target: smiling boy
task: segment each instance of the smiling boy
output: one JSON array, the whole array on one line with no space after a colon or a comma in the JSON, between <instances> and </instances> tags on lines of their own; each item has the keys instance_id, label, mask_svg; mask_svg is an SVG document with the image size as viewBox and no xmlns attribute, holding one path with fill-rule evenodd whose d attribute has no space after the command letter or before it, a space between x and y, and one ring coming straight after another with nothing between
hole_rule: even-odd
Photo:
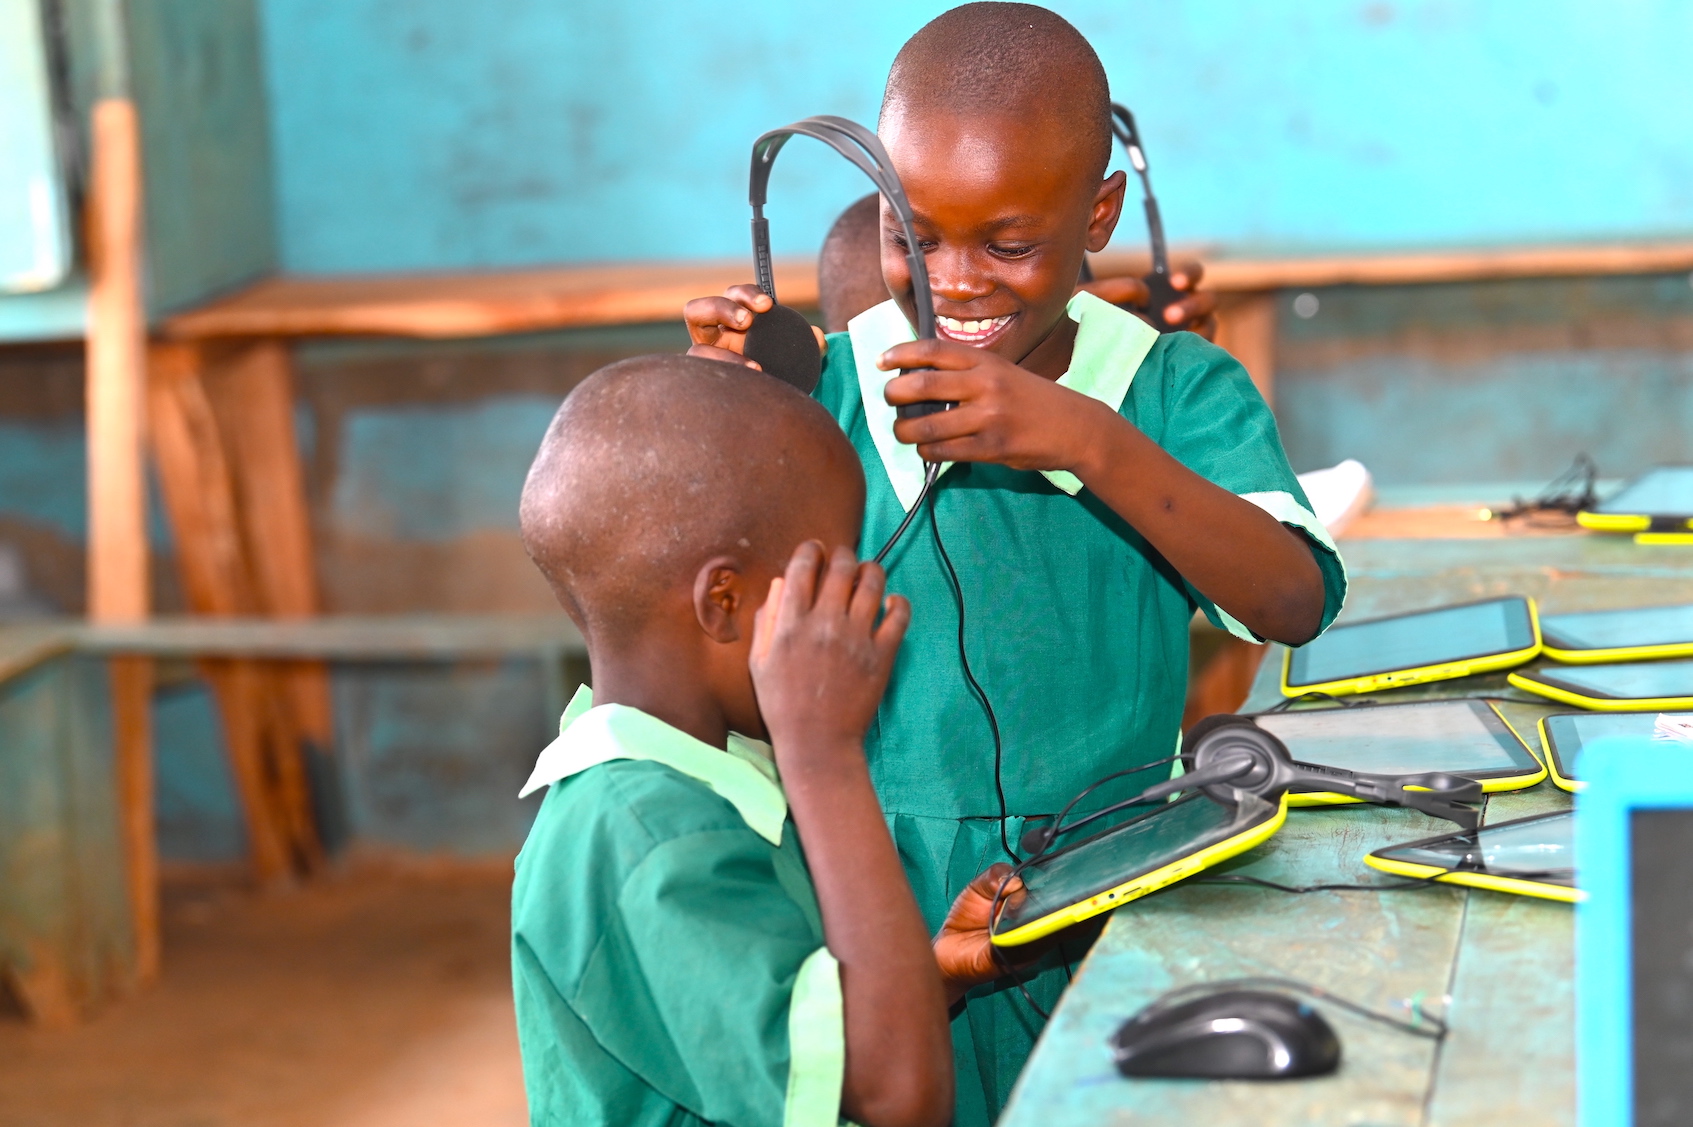
<instances>
[{"instance_id":1,"label":"smiling boy","mask_svg":"<svg viewBox=\"0 0 1693 1127\"><path fill-rule=\"evenodd\" d=\"M882 270L893 299L854 318L847 333L829 336L817 398L837 418L865 464L868 492L860 552L878 548L918 498L926 461L947 463L928 514L888 556L889 587L910 597L913 621L866 745L874 783L909 880L932 930L967 881L1016 842L1028 822L1051 816L1079 790L1106 773L1165 761L1176 748L1186 684L1188 623L1196 607L1240 637L1306 643L1338 614L1346 585L1340 559L1289 469L1272 416L1238 362L1191 333L1160 334L1134 316L1074 287L1085 252L1104 248L1122 212L1125 176L1105 176L1111 141L1106 75L1091 47L1064 19L1032 5L984 2L951 10L921 29L898 54L889 77L878 128L912 205L927 261L941 340L913 340L914 297L898 226L883 207ZM975 989L953 1024L959 1124L990 1123L1003 1106L1043 1022L1010 980ZM738 360L745 327L770 299L749 285L686 307L695 354ZM1044 1009L1063 991L1077 944L1051 955L1026 988ZM955 400L953 411L897 420L897 404ZM971 687L960 659L961 644L992 711ZM1139 774L1117 784L1127 793L1154 780Z\"/></svg>"}]
</instances>

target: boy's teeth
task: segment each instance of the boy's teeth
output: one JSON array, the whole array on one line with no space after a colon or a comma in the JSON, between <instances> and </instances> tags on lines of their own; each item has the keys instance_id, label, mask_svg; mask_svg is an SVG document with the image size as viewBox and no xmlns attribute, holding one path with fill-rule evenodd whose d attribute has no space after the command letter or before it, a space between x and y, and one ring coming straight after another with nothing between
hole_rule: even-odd
<instances>
[{"instance_id":1,"label":"boy's teeth","mask_svg":"<svg viewBox=\"0 0 1693 1127\"><path fill-rule=\"evenodd\" d=\"M951 334L961 336L983 336L995 331L1009 318L1005 317L962 321L957 319L942 316L938 318L942 326Z\"/></svg>"}]
</instances>

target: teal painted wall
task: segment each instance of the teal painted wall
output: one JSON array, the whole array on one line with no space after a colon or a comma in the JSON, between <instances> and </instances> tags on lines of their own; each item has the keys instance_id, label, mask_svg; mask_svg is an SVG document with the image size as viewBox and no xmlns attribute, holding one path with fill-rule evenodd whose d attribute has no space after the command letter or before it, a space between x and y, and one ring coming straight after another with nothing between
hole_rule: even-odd
<instances>
[{"instance_id":1,"label":"teal painted wall","mask_svg":"<svg viewBox=\"0 0 1693 1127\"><path fill-rule=\"evenodd\" d=\"M749 143L762 130L817 111L873 120L887 67L902 40L946 4L865 0L859 4L767 3L730 8L671 0L640 4L606 0L260 0L275 150L280 257L287 269L312 272L452 268L560 261L746 255L745 173ZM1693 5L1674 0L1603 3L1514 0L1056 0L1098 48L1118 94L1140 115L1173 240L1285 251L1530 242L1693 234L1693 66ZM856 173L816 145L792 145L775 176L772 219L779 250L812 251L838 209L865 190ZM1123 236L1138 244L1140 224L1128 222Z\"/></svg>"}]
</instances>

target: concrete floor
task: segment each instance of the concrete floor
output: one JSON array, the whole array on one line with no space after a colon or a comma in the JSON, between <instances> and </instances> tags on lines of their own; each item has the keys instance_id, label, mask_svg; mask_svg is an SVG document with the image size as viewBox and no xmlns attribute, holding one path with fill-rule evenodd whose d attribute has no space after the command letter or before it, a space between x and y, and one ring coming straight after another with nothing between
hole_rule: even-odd
<instances>
[{"instance_id":1,"label":"concrete floor","mask_svg":"<svg viewBox=\"0 0 1693 1127\"><path fill-rule=\"evenodd\" d=\"M224 886L174 886L166 893L163 979L157 986L66 1032L34 1029L13 1013L0 1015L0 1122L9 1127L407 1127L466 1124L517 1127L527 1121L509 984L508 927L509 867L495 866L485 872L401 873L363 870L333 876L304 889L261 896Z\"/></svg>"}]
</instances>

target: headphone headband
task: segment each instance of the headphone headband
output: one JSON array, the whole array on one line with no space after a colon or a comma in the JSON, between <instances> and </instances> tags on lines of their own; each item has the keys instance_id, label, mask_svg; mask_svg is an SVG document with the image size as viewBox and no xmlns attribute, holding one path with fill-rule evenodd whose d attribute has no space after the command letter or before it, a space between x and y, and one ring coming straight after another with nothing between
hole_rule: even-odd
<instances>
[{"instance_id":1,"label":"headphone headband","mask_svg":"<svg viewBox=\"0 0 1693 1127\"><path fill-rule=\"evenodd\" d=\"M855 122L833 115L818 115L760 135L753 145L749 181L749 199L752 209L752 232L757 284L775 302L776 298L768 224L763 214L769 177L776 156L791 136L804 135L823 142L864 172L893 209L906 237L908 266L911 277L917 317L917 337L932 340L936 335L932 294L925 259L915 235L913 212L885 149L874 133Z\"/></svg>"}]
</instances>

